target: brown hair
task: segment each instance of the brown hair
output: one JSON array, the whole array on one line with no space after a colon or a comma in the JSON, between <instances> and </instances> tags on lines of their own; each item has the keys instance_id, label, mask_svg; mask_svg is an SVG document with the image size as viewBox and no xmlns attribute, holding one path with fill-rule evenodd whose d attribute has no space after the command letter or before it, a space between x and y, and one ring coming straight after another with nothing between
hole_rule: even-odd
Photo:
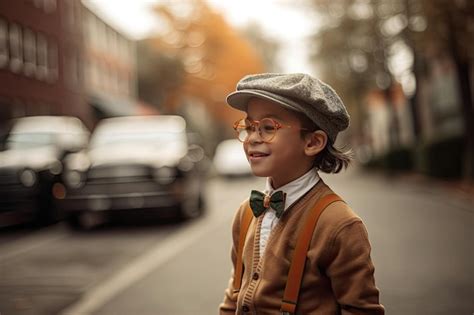
<instances>
[{"instance_id":1,"label":"brown hair","mask_svg":"<svg viewBox=\"0 0 474 315\"><path fill-rule=\"evenodd\" d=\"M345 170L353 159L353 155L352 150L348 149L349 150L343 151L335 147L331 140L328 137L327 143L324 149L319 153L316 156L313 163L313 166L325 173L338 173L344 168ZM305 137L308 134L320 130L324 131L305 115L301 113L296 113L301 123L301 126L306 129L301 130L301 138Z\"/></svg>"}]
</instances>

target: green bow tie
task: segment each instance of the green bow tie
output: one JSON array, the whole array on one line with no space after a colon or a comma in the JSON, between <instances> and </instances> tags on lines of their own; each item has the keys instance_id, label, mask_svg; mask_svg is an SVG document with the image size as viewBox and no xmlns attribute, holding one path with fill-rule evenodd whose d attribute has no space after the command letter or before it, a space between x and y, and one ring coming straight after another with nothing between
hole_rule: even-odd
<instances>
[{"instance_id":1,"label":"green bow tie","mask_svg":"<svg viewBox=\"0 0 474 315\"><path fill-rule=\"evenodd\" d=\"M270 196L263 193L252 189L250 199L250 206L255 216L255 217L259 217L263 212L270 207L275 210L277 218L280 218L284 211L286 195L283 191L279 191L275 192Z\"/></svg>"}]
</instances>

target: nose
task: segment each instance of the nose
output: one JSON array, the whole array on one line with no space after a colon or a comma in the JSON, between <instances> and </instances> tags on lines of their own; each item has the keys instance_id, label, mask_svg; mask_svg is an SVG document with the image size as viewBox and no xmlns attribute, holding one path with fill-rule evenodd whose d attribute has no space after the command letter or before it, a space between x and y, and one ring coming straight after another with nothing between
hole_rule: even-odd
<instances>
[{"instance_id":1,"label":"nose","mask_svg":"<svg viewBox=\"0 0 474 315\"><path fill-rule=\"evenodd\" d=\"M263 141L259 133L259 132L258 128L255 128L254 130L249 133L247 140L248 143L254 144L263 142Z\"/></svg>"}]
</instances>

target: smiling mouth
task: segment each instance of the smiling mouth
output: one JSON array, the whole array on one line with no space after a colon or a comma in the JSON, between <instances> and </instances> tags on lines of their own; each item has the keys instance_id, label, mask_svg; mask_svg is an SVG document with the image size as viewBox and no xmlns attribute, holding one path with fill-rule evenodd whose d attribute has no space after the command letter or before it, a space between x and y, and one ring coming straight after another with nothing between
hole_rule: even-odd
<instances>
[{"instance_id":1,"label":"smiling mouth","mask_svg":"<svg viewBox=\"0 0 474 315\"><path fill-rule=\"evenodd\" d=\"M251 158L260 158L268 156L269 154L262 153L256 152L254 153L250 153L249 156Z\"/></svg>"}]
</instances>

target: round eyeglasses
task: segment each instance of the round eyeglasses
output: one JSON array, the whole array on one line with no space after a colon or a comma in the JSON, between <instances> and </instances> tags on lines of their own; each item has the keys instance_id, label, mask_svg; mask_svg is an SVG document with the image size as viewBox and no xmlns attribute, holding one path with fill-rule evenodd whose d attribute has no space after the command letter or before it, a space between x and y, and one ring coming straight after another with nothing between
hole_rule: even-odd
<instances>
[{"instance_id":1,"label":"round eyeglasses","mask_svg":"<svg viewBox=\"0 0 474 315\"><path fill-rule=\"evenodd\" d=\"M248 142L249 137L252 132L258 131L258 133L263 142L267 143L271 142L274 138L278 130L284 128L295 128L289 125L284 125L273 119L269 118L264 118L259 121L252 121L248 119L241 119L235 122L233 127L236 132L238 139L242 142ZM299 130L307 130L309 129L303 128L296 128Z\"/></svg>"}]
</instances>

